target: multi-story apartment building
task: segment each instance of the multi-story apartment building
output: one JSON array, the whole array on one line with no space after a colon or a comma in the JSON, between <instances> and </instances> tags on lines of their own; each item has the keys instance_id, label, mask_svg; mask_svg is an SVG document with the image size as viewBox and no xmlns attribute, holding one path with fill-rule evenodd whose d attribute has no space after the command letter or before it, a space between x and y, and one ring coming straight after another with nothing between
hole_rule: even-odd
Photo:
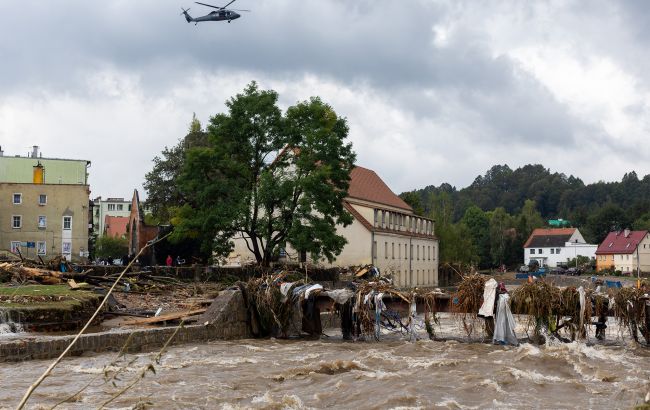
<instances>
[{"instance_id":1,"label":"multi-story apartment building","mask_svg":"<svg viewBox=\"0 0 650 410\"><path fill-rule=\"evenodd\" d=\"M93 199L93 230L96 235L101 236L105 235L107 231L106 224L107 220L116 220L114 219L107 219L107 217L119 217L128 219L131 213L131 200L126 200L123 198L107 198L103 200L101 196Z\"/></svg>"},{"instance_id":2,"label":"multi-story apartment building","mask_svg":"<svg viewBox=\"0 0 650 410\"><path fill-rule=\"evenodd\" d=\"M348 195L344 201L344 206L354 218L353 223L345 227L337 225L337 233L347 238L347 243L334 262L320 261L321 265L327 267L339 266L344 267L372 264L380 269L382 273L391 273L395 284L400 287L433 286L438 284L439 243L434 233L434 221L414 214L413 209L391 190L374 171L361 167L356 167L352 170ZM234 237L235 248L229 259L241 263L252 262L254 258L242 236ZM295 254L288 243L287 256Z\"/></svg>"},{"instance_id":3,"label":"multi-story apartment building","mask_svg":"<svg viewBox=\"0 0 650 410\"><path fill-rule=\"evenodd\" d=\"M19 253L32 258L40 257L46 260L61 254L69 261L87 256L89 229L89 190L87 169L91 161L50 158L44 158L38 154L38 147L35 147L31 155L8 157L0 150L0 250Z\"/></svg>"}]
</instances>

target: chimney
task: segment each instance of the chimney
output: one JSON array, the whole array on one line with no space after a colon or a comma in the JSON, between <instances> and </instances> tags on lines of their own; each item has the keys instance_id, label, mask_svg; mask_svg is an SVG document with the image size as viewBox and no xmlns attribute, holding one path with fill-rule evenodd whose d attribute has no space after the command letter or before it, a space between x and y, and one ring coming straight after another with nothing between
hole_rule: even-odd
<instances>
[{"instance_id":1,"label":"chimney","mask_svg":"<svg viewBox=\"0 0 650 410\"><path fill-rule=\"evenodd\" d=\"M629 229L625 229L624 232L624 237L627 238L628 238L630 234L630 230Z\"/></svg>"},{"instance_id":2,"label":"chimney","mask_svg":"<svg viewBox=\"0 0 650 410\"><path fill-rule=\"evenodd\" d=\"M39 146L34 145L32 148L31 158L37 158L38 156L38 154Z\"/></svg>"},{"instance_id":3,"label":"chimney","mask_svg":"<svg viewBox=\"0 0 650 410\"><path fill-rule=\"evenodd\" d=\"M33 183L36 184L44 184L44 168L42 164L38 161L37 165L33 166Z\"/></svg>"}]
</instances>

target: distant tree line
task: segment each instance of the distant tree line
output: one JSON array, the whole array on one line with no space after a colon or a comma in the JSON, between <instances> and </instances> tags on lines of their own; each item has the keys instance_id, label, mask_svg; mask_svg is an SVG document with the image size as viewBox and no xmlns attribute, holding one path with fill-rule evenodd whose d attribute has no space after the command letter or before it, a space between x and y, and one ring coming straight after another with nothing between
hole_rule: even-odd
<instances>
[{"instance_id":1,"label":"distant tree line","mask_svg":"<svg viewBox=\"0 0 650 410\"><path fill-rule=\"evenodd\" d=\"M578 228L589 243L600 243L611 230L632 229L650 229L650 174L640 179L634 171L625 174L620 182L599 182L585 185L581 179L561 173L552 173L540 164L524 166L513 170L506 165L495 165L483 175L477 177L471 185L460 190L446 183L404 193L400 195L418 214L434 218L436 234L440 239L441 262L477 264L480 268L490 268L502 265L513 266L523 261L523 244L534 228L547 226L547 220L561 218L571 222L571 226Z\"/></svg>"}]
</instances>

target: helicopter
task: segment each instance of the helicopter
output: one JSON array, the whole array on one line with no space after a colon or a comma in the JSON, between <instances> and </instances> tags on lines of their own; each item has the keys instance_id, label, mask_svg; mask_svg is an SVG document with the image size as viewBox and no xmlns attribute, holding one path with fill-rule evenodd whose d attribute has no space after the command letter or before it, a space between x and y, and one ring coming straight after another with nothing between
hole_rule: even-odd
<instances>
[{"instance_id":1,"label":"helicopter","mask_svg":"<svg viewBox=\"0 0 650 410\"><path fill-rule=\"evenodd\" d=\"M195 22L195 26L198 22L213 21L222 21L227 20L229 24L231 21L241 17L236 11L243 11L247 12L251 11L249 10L226 9L229 5L235 2L237 0L233 0L221 7L203 3L199 2L194 2L197 4L217 9L216 11L213 11L204 16L194 18L187 12L191 9L185 9L181 8L182 12L181 14L184 14L186 19L188 23Z\"/></svg>"}]
</instances>

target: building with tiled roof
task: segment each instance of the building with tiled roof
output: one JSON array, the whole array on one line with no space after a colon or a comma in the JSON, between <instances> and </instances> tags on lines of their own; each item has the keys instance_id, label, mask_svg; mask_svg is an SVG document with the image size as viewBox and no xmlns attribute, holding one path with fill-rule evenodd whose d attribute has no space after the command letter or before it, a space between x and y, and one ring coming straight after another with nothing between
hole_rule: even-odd
<instances>
[{"instance_id":1,"label":"building with tiled roof","mask_svg":"<svg viewBox=\"0 0 650 410\"><path fill-rule=\"evenodd\" d=\"M382 274L391 273L395 284L401 287L428 286L436 286L438 282L439 243L434 233L434 221L414 214L412 208L391 190L381 178L372 170L356 166L351 172L348 194L344 201L344 207L354 218L352 224L345 227L337 225L337 233L345 237L348 242L334 262L320 261L323 267L345 267L371 264L379 268ZM254 260L252 253L247 249L243 240L234 239L235 247L230 259L242 263ZM288 248L285 253L290 262L307 258L301 257Z\"/></svg>"},{"instance_id":2,"label":"building with tiled roof","mask_svg":"<svg viewBox=\"0 0 650 410\"><path fill-rule=\"evenodd\" d=\"M533 261L537 261L540 266L547 266L552 267L565 266L568 261L580 256L594 258L597 245L587 244L583 237L577 228L538 228L533 231L524 245L524 263L529 264Z\"/></svg>"},{"instance_id":3,"label":"building with tiled roof","mask_svg":"<svg viewBox=\"0 0 650 410\"><path fill-rule=\"evenodd\" d=\"M624 230L618 231L610 232L599 246L596 252L596 256L597 270L613 269L625 273L635 273L638 267L642 272L650 272L650 233L645 230L636 231Z\"/></svg>"},{"instance_id":4,"label":"building with tiled roof","mask_svg":"<svg viewBox=\"0 0 650 410\"><path fill-rule=\"evenodd\" d=\"M104 226L104 230L102 234L105 236L122 238L126 238L129 224L129 216L114 216L106 215L103 226Z\"/></svg>"}]
</instances>

